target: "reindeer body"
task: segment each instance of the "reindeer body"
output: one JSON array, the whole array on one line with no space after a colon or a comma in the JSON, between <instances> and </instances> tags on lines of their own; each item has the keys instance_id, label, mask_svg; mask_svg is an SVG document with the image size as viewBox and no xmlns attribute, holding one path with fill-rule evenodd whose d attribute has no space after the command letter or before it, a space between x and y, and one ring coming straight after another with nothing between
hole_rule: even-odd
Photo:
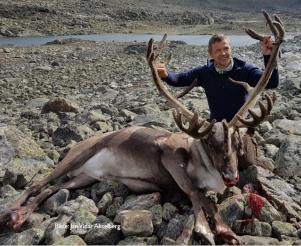
<instances>
[{"instance_id":1,"label":"reindeer body","mask_svg":"<svg viewBox=\"0 0 301 246\"><path fill-rule=\"evenodd\" d=\"M81 142L72 148L65 158L69 159L68 166L72 166L72 161L68 156L77 157L79 148L83 154L88 153L87 148L98 150L91 157L80 166L75 164L75 169L70 170L67 176L78 176L81 172L94 179L106 178L121 182L128 186L132 190L137 192L148 191L160 191L166 189L173 189L177 184L165 167L161 157L167 149L171 151L171 155L176 155L180 160L184 160L180 164L174 163L174 165L180 165L188 174L198 188L204 189L204 188L222 193L225 188L224 182L218 170L209 161L209 165L205 166L201 155L209 156L201 145L202 143L183 133L173 133L142 127L134 127L136 126L94 137ZM62 168L63 162L58 164L57 168ZM201 150L205 151L200 154Z\"/></svg>"},{"instance_id":2,"label":"reindeer body","mask_svg":"<svg viewBox=\"0 0 301 246\"><path fill-rule=\"evenodd\" d=\"M76 176L81 173L84 173L91 177L96 179L107 178L122 182L134 191L161 190L165 186L173 186L175 183L170 175L164 168L160 159L160 154L162 151L159 143L161 139L168 140L172 135L171 133L140 127L129 127L131 128L126 128L87 140L86 141L92 144L89 148L94 148L98 150L95 154L79 167L69 173L70 176ZM85 141L76 146L79 148L82 146L86 146ZM67 155L73 155L72 150ZM134 182L138 181L139 185Z\"/></svg>"}]
</instances>

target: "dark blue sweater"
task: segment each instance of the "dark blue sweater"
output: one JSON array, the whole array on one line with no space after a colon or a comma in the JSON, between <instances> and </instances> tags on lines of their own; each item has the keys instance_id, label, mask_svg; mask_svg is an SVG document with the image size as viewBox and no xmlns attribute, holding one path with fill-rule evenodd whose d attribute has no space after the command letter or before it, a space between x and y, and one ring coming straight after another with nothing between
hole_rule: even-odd
<instances>
[{"instance_id":1,"label":"dark blue sweater","mask_svg":"<svg viewBox=\"0 0 301 246\"><path fill-rule=\"evenodd\" d=\"M235 80L247 82L250 85L254 87L257 83L263 72L263 71L254 65L248 64L241 60L234 58L234 65L232 70L222 75L216 72L213 61L209 59L207 65L197 67L186 72L178 73L172 73L171 71L165 80L169 85L177 87L189 86L195 79L199 80L197 86L203 87L205 91L211 114L210 118L219 121L225 119L229 122L234 116L247 99L248 94L242 86L235 84L228 79L230 77ZM278 69L274 69L274 70L266 88L276 88L279 83ZM269 57L265 57L265 65L267 62Z\"/></svg>"}]
</instances>

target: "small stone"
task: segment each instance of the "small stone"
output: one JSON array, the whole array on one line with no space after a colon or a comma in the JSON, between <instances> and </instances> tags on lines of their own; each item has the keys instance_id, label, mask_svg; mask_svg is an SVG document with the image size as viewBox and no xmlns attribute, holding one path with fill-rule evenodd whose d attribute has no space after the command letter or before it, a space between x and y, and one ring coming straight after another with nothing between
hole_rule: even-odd
<instances>
[{"instance_id":1,"label":"small stone","mask_svg":"<svg viewBox=\"0 0 301 246\"><path fill-rule=\"evenodd\" d=\"M266 144L264 145L266 156L270 158L275 159L277 154L279 150L280 149L276 146L272 144Z\"/></svg>"},{"instance_id":2,"label":"small stone","mask_svg":"<svg viewBox=\"0 0 301 246\"><path fill-rule=\"evenodd\" d=\"M43 223L51 217L47 214L41 213L37 213L35 212L28 218L22 226L23 227L30 229L28 228L34 228L43 229L47 227L43 227Z\"/></svg>"},{"instance_id":3,"label":"small stone","mask_svg":"<svg viewBox=\"0 0 301 246\"><path fill-rule=\"evenodd\" d=\"M109 124L106 122L100 121L96 121L98 122L95 122L92 124L91 125L92 128L97 130L100 133L104 133L113 131L113 127Z\"/></svg>"},{"instance_id":4,"label":"small stone","mask_svg":"<svg viewBox=\"0 0 301 246\"><path fill-rule=\"evenodd\" d=\"M154 226L155 227L161 224L162 222L162 206L159 204L157 204L153 206L148 210L152 212L152 219L153 217L152 221Z\"/></svg>"},{"instance_id":5,"label":"small stone","mask_svg":"<svg viewBox=\"0 0 301 246\"><path fill-rule=\"evenodd\" d=\"M45 231L37 228L33 228L21 232L19 233L12 234L12 236L8 237L3 243L7 245L36 245L40 244L40 243L43 238Z\"/></svg>"},{"instance_id":6,"label":"small stone","mask_svg":"<svg viewBox=\"0 0 301 246\"><path fill-rule=\"evenodd\" d=\"M110 192L111 192L113 196L118 197L122 197L124 198L128 196L130 192L128 188L128 187L121 183L111 180L105 179L101 179L98 183L94 184L91 189L91 195L93 200L97 202L102 198L105 193Z\"/></svg>"},{"instance_id":7,"label":"small stone","mask_svg":"<svg viewBox=\"0 0 301 246\"><path fill-rule=\"evenodd\" d=\"M239 238L241 245L277 245L282 244L275 238L269 237L255 236L246 235L239 237ZM288 245L284 243L283 243L282 245Z\"/></svg>"},{"instance_id":8,"label":"small stone","mask_svg":"<svg viewBox=\"0 0 301 246\"><path fill-rule=\"evenodd\" d=\"M121 109L120 111L120 115L121 117L125 117L128 121L132 121L137 115L137 114L133 112L126 109Z\"/></svg>"},{"instance_id":9,"label":"small stone","mask_svg":"<svg viewBox=\"0 0 301 246\"><path fill-rule=\"evenodd\" d=\"M107 194L106 192L98 203L97 206L99 210L99 214L103 214L105 213L107 208L112 204L113 200L113 196L111 192L107 192Z\"/></svg>"},{"instance_id":10,"label":"small stone","mask_svg":"<svg viewBox=\"0 0 301 246\"><path fill-rule=\"evenodd\" d=\"M118 242L118 245L158 245L158 238L156 236L148 237L144 237L128 236L130 237L126 237L125 239Z\"/></svg>"},{"instance_id":11,"label":"small stone","mask_svg":"<svg viewBox=\"0 0 301 246\"><path fill-rule=\"evenodd\" d=\"M0 190L0 197L3 198L11 197L15 196L19 194L19 192L14 189L15 188L10 185L5 185L1 187Z\"/></svg>"},{"instance_id":12,"label":"small stone","mask_svg":"<svg viewBox=\"0 0 301 246\"><path fill-rule=\"evenodd\" d=\"M82 196L78 196L75 200L68 201L68 202L62 205L57 209L57 213L59 214L74 215L75 212L80 209L83 209L88 211L94 215L97 215L98 213L98 209L95 204L94 201L86 197Z\"/></svg>"},{"instance_id":13,"label":"small stone","mask_svg":"<svg viewBox=\"0 0 301 246\"><path fill-rule=\"evenodd\" d=\"M186 219L185 216L177 214L168 222L165 233L165 235L163 236L167 237L172 238L170 239L176 240L181 234L183 230Z\"/></svg>"},{"instance_id":14,"label":"small stone","mask_svg":"<svg viewBox=\"0 0 301 246\"><path fill-rule=\"evenodd\" d=\"M278 239L282 240L283 236L293 236L296 229L292 224L284 222L278 221L273 221L272 224L273 233L277 236Z\"/></svg>"},{"instance_id":15,"label":"small stone","mask_svg":"<svg viewBox=\"0 0 301 246\"><path fill-rule=\"evenodd\" d=\"M176 245L176 241L168 237L163 237L161 241L161 244L164 245Z\"/></svg>"},{"instance_id":16,"label":"small stone","mask_svg":"<svg viewBox=\"0 0 301 246\"><path fill-rule=\"evenodd\" d=\"M55 150L46 150L45 152L47 153L48 157L54 161L56 163L58 162L60 158L60 154Z\"/></svg>"},{"instance_id":17,"label":"small stone","mask_svg":"<svg viewBox=\"0 0 301 246\"><path fill-rule=\"evenodd\" d=\"M269 131L272 130L273 126L267 121L265 121L261 123L260 126L260 131L264 133Z\"/></svg>"},{"instance_id":18,"label":"small stone","mask_svg":"<svg viewBox=\"0 0 301 246\"><path fill-rule=\"evenodd\" d=\"M112 221L108 218L102 215L98 217L97 218L93 224L93 228L88 231L84 238L84 241L89 244L104 245L102 244L106 245L111 244L109 245L115 244L120 240L121 236L120 225L114 225Z\"/></svg>"},{"instance_id":19,"label":"small stone","mask_svg":"<svg viewBox=\"0 0 301 246\"><path fill-rule=\"evenodd\" d=\"M114 218L117 214L120 209L121 206L123 202L123 198L121 197L116 197L111 205L110 204L106 210L106 214L105 215L110 218Z\"/></svg>"},{"instance_id":20,"label":"small stone","mask_svg":"<svg viewBox=\"0 0 301 246\"><path fill-rule=\"evenodd\" d=\"M301 244L301 240L295 240L292 245L296 246L300 246ZM301 85L300 86L301 88Z\"/></svg>"},{"instance_id":21,"label":"small stone","mask_svg":"<svg viewBox=\"0 0 301 246\"><path fill-rule=\"evenodd\" d=\"M290 134L288 138L284 141L282 142L278 153L275 162L275 171L274 169L275 174L279 175L280 177L287 178L294 176L301 176L301 137L299 136L292 136L292 134ZM300 129L299 129L297 133L301 135L301 120L298 125ZM293 129L296 123L296 122L292 121L290 124Z\"/></svg>"},{"instance_id":22,"label":"small stone","mask_svg":"<svg viewBox=\"0 0 301 246\"><path fill-rule=\"evenodd\" d=\"M58 207L67 202L70 193L69 190L65 189L62 189L60 190L45 201L42 207L43 210L50 215L55 215Z\"/></svg>"},{"instance_id":23,"label":"small stone","mask_svg":"<svg viewBox=\"0 0 301 246\"><path fill-rule=\"evenodd\" d=\"M190 245L192 241L192 237L194 228L195 219L194 215L190 215L185 223L183 230L180 236L177 238L176 243L182 245Z\"/></svg>"},{"instance_id":24,"label":"small stone","mask_svg":"<svg viewBox=\"0 0 301 246\"><path fill-rule=\"evenodd\" d=\"M245 205L246 201L244 196L242 195L237 195L230 197L225 200L219 205L219 209L222 217L225 222L231 227L236 220L240 220L243 219L244 215Z\"/></svg>"},{"instance_id":25,"label":"small stone","mask_svg":"<svg viewBox=\"0 0 301 246\"><path fill-rule=\"evenodd\" d=\"M301 228L299 229L294 232L294 236L295 236L301 239Z\"/></svg>"},{"instance_id":26,"label":"small stone","mask_svg":"<svg viewBox=\"0 0 301 246\"><path fill-rule=\"evenodd\" d=\"M238 188L239 187L234 186L226 188L224 192L219 198L220 201L223 201L233 196L239 195L243 192Z\"/></svg>"},{"instance_id":27,"label":"small stone","mask_svg":"<svg viewBox=\"0 0 301 246\"><path fill-rule=\"evenodd\" d=\"M95 215L85 209L81 208L77 210L76 210L70 222L70 232L71 234L80 235L85 235L92 227L93 229L92 223L95 221L96 217Z\"/></svg>"},{"instance_id":28,"label":"small stone","mask_svg":"<svg viewBox=\"0 0 301 246\"><path fill-rule=\"evenodd\" d=\"M79 112L79 106L75 103L67 99L63 98L55 98L50 100L43 106L42 111L42 113L55 112L53 113L66 112L75 112L75 113Z\"/></svg>"},{"instance_id":29,"label":"small stone","mask_svg":"<svg viewBox=\"0 0 301 246\"><path fill-rule=\"evenodd\" d=\"M270 237L272 234L272 230L271 225L265 222L261 222L256 219L252 219L254 220L239 220L235 221L232 228L238 234L246 234L254 236L265 236Z\"/></svg>"},{"instance_id":30,"label":"small stone","mask_svg":"<svg viewBox=\"0 0 301 246\"><path fill-rule=\"evenodd\" d=\"M127 198L120 208L120 210L139 209L148 209L155 205L159 203L161 195L159 195L161 194L157 192L155 193L149 194L136 196L132 196Z\"/></svg>"},{"instance_id":31,"label":"small stone","mask_svg":"<svg viewBox=\"0 0 301 246\"><path fill-rule=\"evenodd\" d=\"M164 220L169 221L178 211L178 210L173 204L169 203L164 203L163 207L162 216Z\"/></svg>"},{"instance_id":32,"label":"small stone","mask_svg":"<svg viewBox=\"0 0 301 246\"><path fill-rule=\"evenodd\" d=\"M69 223L71 219L71 216L61 215L56 218L52 218L51 221L48 226L44 236L45 240L45 243L50 245L51 244L55 243L58 241L63 239L63 237L69 229Z\"/></svg>"},{"instance_id":33,"label":"small stone","mask_svg":"<svg viewBox=\"0 0 301 246\"><path fill-rule=\"evenodd\" d=\"M153 233L152 214L150 211L146 210L124 210L120 212L119 212L118 216L120 219L121 229L124 235L127 236L140 236L145 237L149 236Z\"/></svg>"},{"instance_id":34,"label":"small stone","mask_svg":"<svg viewBox=\"0 0 301 246\"><path fill-rule=\"evenodd\" d=\"M58 241L53 244L54 245L87 245L84 240L80 237L76 235L71 235Z\"/></svg>"}]
</instances>

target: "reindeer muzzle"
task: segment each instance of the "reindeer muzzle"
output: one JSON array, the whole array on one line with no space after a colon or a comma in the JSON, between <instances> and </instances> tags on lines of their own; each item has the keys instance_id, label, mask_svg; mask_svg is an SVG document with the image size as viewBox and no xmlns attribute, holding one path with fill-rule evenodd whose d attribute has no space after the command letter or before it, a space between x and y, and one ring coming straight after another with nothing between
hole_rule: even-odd
<instances>
[{"instance_id":1,"label":"reindeer muzzle","mask_svg":"<svg viewBox=\"0 0 301 246\"><path fill-rule=\"evenodd\" d=\"M222 171L222 175L224 183L227 187L231 187L234 186L238 183L239 179L239 174L237 170L235 172L231 171L230 172L228 168L224 171Z\"/></svg>"}]
</instances>

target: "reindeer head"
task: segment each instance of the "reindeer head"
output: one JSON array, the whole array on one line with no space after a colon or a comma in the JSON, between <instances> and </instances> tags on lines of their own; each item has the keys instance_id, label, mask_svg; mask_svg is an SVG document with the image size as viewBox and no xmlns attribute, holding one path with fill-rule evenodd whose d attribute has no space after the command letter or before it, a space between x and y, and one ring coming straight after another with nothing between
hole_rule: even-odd
<instances>
[{"instance_id":1,"label":"reindeer head","mask_svg":"<svg viewBox=\"0 0 301 246\"><path fill-rule=\"evenodd\" d=\"M213 121L210 123L202 119L195 113L193 118L189 121L178 111L174 111L174 118L176 123L181 130L194 138L194 148L198 154L194 158L194 163L199 162L201 166L205 166L207 171L212 172L213 169L218 171L226 186L232 186L236 184L239 179L238 172L238 156L243 154L243 146L240 131L233 128L229 128L228 123L224 120L221 122L217 122ZM196 181L199 178L194 176L199 174L197 169L205 169L195 164L194 167L190 167L190 176L193 176Z\"/></svg>"},{"instance_id":2,"label":"reindeer head","mask_svg":"<svg viewBox=\"0 0 301 246\"><path fill-rule=\"evenodd\" d=\"M239 132L240 131L234 131L233 128L229 128L227 123L224 119L224 121L215 123L211 131L208 135L206 139L203 143L206 147L208 151L211 155L212 162L217 170L219 171L223 179L226 186L232 186L236 184L239 180L238 169L238 155L241 155L243 152L243 147Z\"/></svg>"},{"instance_id":3,"label":"reindeer head","mask_svg":"<svg viewBox=\"0 0 301 246\"><path fill-rule=\"evenodd\" d=\"M243 154L243 143L241 137L241 128L247 129L249 127L254 127L261 123L267 114L269 114L276 98L275 94L271 97L266 95L267 105L259 101L260 110L260 114L256 114L251 108L254 107L267 84L274 68L275 67L280 45L283 41L284 35L284 30L281 21L276 15L274 23L265 11L263 13L275 37L273 50L265 70L255 88L250 88L246 83L232 80L235 83L241 84L249 91L249 98L234 117L228 124L225 120L219 123L214 121L210 122L200 117L197 113L193 113L186 108L178 99L170 93L162 82L158 75L155 62L166 45L166 40L167 36L166 33L158 46L156 55L153 50L153 39L150 40L148 45L147 58L152 74L154 82L161 94L172 104L175 109L173 113L174 118L177 125L181 130L195 139L194 144L199 150L200 159L206 168L212 166L217 170L227 186L231 186L237 183L238 179L238 156ZM264 36L248 29L247 32L251 37L262 40ZM187 89L181 96L189 92ZM170 55L166 64L170 62ZM189 89L192 89L192 85Z\"/></svg>"}]
</instances>

